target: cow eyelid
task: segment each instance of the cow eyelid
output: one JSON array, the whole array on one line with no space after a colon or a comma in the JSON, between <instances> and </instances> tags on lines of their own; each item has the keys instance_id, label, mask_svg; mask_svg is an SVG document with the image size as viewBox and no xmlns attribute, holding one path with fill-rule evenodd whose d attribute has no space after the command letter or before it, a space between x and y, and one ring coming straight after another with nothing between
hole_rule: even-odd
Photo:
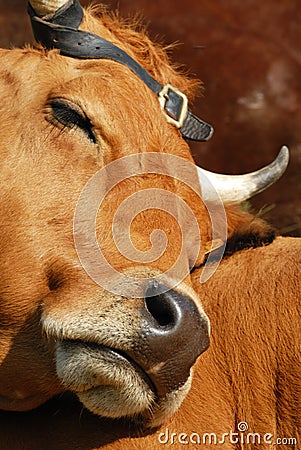
<instances>
[{"instance_id":1,"label":"cow eyelid","mask_svg":"<svg viewBox=\"0 0 301 450\"><path fill-rule=\"evenodd\" d=\"M63 99L54 99L49 102L50 114L48 118L51 123L55 122L60 125L60 127L64 129L67 128L78 128L82 130L86 135L93 143L97 143L97 140L93 130L93 126L90 120L82 110L78 106L67 101Z\"/></svg>"}]
</instances>

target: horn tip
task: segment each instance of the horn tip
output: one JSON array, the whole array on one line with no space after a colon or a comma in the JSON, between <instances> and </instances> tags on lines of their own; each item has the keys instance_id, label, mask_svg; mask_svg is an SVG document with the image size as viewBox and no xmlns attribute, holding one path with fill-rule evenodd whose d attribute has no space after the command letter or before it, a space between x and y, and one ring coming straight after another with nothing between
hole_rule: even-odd
<instances>
[{"instance_id":1,"label":"horn tip","mask_svg":"<svg viewBox=\"0 0 301 450\"><path fill-rule=\"evenodd\" d=\"M284 170L287 168L289 161L290 157L290 153L289 148L285 145L283 145L280 150L277 158L276 158L279 162L281 166Z\"/></svg>"},{"instance_id":2,"label":"horn tip","mask_svg":"<svg viewBox=\"0 0 301 450\"><path fill-rule=\"evenodd\" d=\"M279 155L280 155L284 158L285 156L285 159L289 159L289 156L290 152L288 147L289 146L283 145L280 150Z\"/></svg>"}]
</instances>

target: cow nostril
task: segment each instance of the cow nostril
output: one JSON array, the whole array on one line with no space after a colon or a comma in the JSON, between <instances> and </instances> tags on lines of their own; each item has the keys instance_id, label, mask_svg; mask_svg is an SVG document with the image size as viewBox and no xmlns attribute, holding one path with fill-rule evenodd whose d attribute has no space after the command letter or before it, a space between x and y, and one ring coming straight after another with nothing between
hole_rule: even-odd
<instances>
[{"instance_id":1,"label":"cow nostril","mask_svg":"<svg viewBox=\"0 0 301 450\"><path fill-rule=\"evenodd\" d=\"M134 348L132 354L133 359L146 371L155 386L159 396L163 396L185 384L190 374L190 370L199 355L209 347L209 325L207 317L198 307L192 298L162 284L155 280L150 282L145 292L144 304L141 308L142 320L140 334L140 345Z\"/></svg>"},{"instance_id":2,"label":"cow nostril","mask_svg":"<svg viewBox=\"0 0 301 450\"><path fill-rule=\"evenodd\" d=\"M172 326L176 325L177 317L177 312L174 306L168 301L166 301L166 297L159 295L153 296L147 296L145 300L145 304L148 311L155 320L161 327Z\"/></svg>"}]
</instances>

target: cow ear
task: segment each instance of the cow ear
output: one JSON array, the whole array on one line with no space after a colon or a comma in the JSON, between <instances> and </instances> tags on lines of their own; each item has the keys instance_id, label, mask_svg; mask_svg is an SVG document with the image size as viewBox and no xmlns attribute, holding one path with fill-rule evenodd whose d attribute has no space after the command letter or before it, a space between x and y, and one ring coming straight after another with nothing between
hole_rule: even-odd
<instances>
[{"instance_id":1,"label":"cow ear","mask_svg":"<svg viewBox=\"0 0 301 450\"><path fill-rule=\"evenodd\" d=\"M232 254L237 251L248 248L253 248L270 244L274 239L276 235L275 229L269 224L255 215L255 216L248 212L242 211L237 205L229 206L229 205L225 207L227 216L228 228L228 238L225 252L225 256Z\"/></svg>"}]
</instances>

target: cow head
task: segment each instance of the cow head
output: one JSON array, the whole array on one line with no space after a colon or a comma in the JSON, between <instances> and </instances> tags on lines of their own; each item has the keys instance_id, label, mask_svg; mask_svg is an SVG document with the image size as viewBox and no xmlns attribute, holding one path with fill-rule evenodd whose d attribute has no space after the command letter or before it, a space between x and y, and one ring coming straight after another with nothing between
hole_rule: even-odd
<instances>
[{"instance_id":1,"label":"cow head","mask_svg":"<svg viewBox=\"0 0 301 450\"><path fill-rule=\"evenodd\" d=\"M199 191L200 181L207 196L217 209L219 194L212 194L212 184L220 183L219 192L226 202L240 201L271 183L270 168L243 178L216 176L195 167L185 137L192 133L185 110L184 123L167 120L166 102L169 94L179 94L172 89L157 95L129 66L111 58L69 57L55 50L25 48L1 51L1 190L0 245L1 267L0 290L0 409L25 410L35 407L64 390L74 391L87 408L105 417L142 417L155 427L179 407L190 387L192 368L197 358L209 346L209 323L190 281L189 271L203 263L214 239L208 206ZM189 96L195 84L171 68L162 49L153 45L145 35L131 30L105 15L100 19L87 12L81 22L81 28L116 45L162 86L170 84ZM77 2L31 1L37 22L45 23L58 10L65 18L69 7L78 7ZM225 217L218 211L217 232L223 245ZM240 221L238 212L228 228L231 234ZM205 132L204 139L211 134L210 126ZM284 149L279 159L287 160ZM285 161L278 172L284 172Z\"/></svg>"}]
</instances>

